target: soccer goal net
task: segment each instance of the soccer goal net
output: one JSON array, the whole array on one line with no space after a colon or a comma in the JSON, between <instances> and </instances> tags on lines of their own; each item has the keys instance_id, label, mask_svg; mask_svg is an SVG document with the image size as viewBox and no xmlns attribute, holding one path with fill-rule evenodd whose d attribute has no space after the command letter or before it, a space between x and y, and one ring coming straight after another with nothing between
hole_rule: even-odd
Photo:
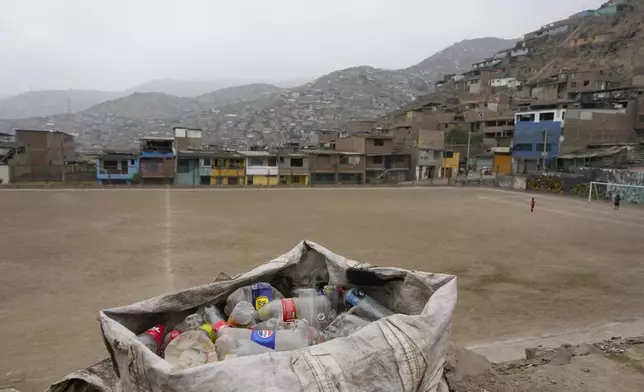
<instances>
[{"instance_id":1,"label":"soccer goal net","mask_svg":"<svg viewBox=\"0 0 644 392\"><path fill-rule=\"evenodd\" d=\"M588 194L588 200L589 204L593 200L613 200L618 193L623 201L627 195L635 200L644 199L644 186L636 185L629 185L601 182L593 182L590 183Z\"/></svg>"}]
</instances>

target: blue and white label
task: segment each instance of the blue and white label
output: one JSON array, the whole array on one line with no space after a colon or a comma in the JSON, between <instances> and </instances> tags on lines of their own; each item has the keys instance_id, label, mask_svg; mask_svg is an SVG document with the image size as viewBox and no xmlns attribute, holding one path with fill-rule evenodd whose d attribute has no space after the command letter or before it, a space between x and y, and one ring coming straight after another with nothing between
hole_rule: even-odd
<instances>
[{"instance_id":1,"label":"blue and white label","mask_svg":"<svg viewBox=\"0 0 644 392\"><path fill-rule=\"evenodd\" d=\"M255 284L251 285L252 297L252 303L256 310L257 310L269 302L273 300L273 290L272 286L268 283L260 282Z\"/></svg>"},{"instance_id":2,"label":"blue and white label","mask_svg":"<svg viewBox=\"0 0 644 392\"><path fill-rule=\"evenodd\" d=\"M275 331L271 330L253 330L251 334L251 341L252 341L263 346L271 349L275 349L275 340L276 336Z\"/></svg>"},{"instance_id":3,"label":"blue and white label","mask_svg":"<svg viewBox=\"0 0 644 392\"><path fill-rule=\"evenodd\" d=\"M345 298L346 303L352 306L357 306L366 295L362 290L356 289L355 288L348 291Z\"/></svg>"}]
</instances>

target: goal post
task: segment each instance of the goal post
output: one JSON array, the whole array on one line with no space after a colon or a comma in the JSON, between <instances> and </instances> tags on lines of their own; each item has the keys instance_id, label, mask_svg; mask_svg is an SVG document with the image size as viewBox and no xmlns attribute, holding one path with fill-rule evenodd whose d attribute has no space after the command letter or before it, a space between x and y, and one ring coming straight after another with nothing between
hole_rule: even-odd
<instances>
[{"instance_id":1,"label":"goal post","mask_svg":"<svg viewBox=\"0 0 644 392\"><path fill-rule=\"evenodd\" d=\"M640 185L631 185L612 183L591 181L588 190L588 202L590 203L594 197L596 201L601 199L608 200L612 200L617 194L621 194L621 198L624 199L626 193L631 193L635 192L644 195L644 186ZM623 189L623 193L619 191Z\"/></svg>"}]
</instances>

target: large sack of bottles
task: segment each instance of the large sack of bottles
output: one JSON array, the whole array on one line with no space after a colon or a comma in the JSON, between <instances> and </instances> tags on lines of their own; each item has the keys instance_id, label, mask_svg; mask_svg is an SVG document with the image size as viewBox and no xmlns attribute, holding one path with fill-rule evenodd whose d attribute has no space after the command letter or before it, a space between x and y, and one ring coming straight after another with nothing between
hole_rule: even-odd
<instances>
[{"instance_id":1,"label":"large sack of bottles","mask_svg":"<svg viewBox=\"0 0 644 392\"><path fill-rule=\"evenodd\" d=\"M250 271L232 278L150 299L129 306L101 311L99 319L104 342L110 357L94 366L71 374L48 388L53 392L87 390L107 392L143 391L263 391L406 391L448 391L443 374L452 315L456 302L456 280L455 276L387 267L378 267L346 259L311 241L303 241L289 252Z\"/></svg>"}]
</instances>

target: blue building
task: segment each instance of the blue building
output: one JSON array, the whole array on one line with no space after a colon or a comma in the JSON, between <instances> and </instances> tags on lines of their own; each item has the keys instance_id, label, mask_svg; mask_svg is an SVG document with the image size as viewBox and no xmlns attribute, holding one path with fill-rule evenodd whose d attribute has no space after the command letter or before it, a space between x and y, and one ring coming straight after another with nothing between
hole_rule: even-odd
<instances>
[{"instance_id":1,"label":"blue building","mask_svg":"<svg viewBox=\"0 0 644 392\"><path fill-rule=\"evenodd\" d=\"M559 145L563 131L566 109L549 109L529 112L520 112L515 115L515 124L512 149L513 167L513 171L517 173L525 173L540 170L544 162L544 156L546 168L552 162L554 162L559 150Z\"/></svg>"},{"instance_id":2,"label":"blue building","mask_svg":"<svg viewBox=\"0 0 644 392\"><path fill-rule=\"evenodd\" d=\"M139 171L139 159L136 153L116 152L111 152L97 158L96 163L96 171L97 179L99 184L131 184L135 177Z\"/></svg>"}]
</instances>

